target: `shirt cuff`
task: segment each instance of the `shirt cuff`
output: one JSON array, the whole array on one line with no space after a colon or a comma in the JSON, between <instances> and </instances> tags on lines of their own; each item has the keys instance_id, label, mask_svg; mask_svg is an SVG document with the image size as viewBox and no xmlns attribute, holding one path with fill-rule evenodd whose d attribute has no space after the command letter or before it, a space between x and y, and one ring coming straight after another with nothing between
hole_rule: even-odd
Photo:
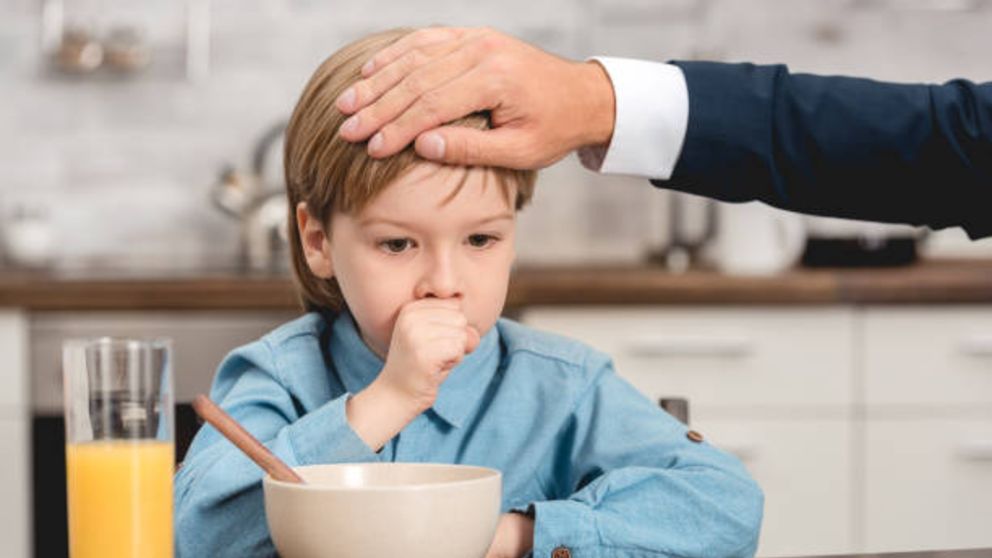
<instances>
[{"instance_id":1,"label":"shirt cuff","mask_svg":"<svg viewBox=\"0 0 992 558\"><path fill-rule=\"evenodd\" d=\"M350 395L346 394L328 402L286 427L287 435L299 465L381 461L380 457L354 432L347 420L345 405Z\"/></svg>"},{"instance_id":2,"label":"shirt cuff","mask_svg":"<svg viewBox=\"0 0 992 558\"><path fill-rule=\"evenodd\" d=\"M536 558L551 558L565 553L554 554L557 549L566 548L572 558L581 558L594 556L599 543L595 522L592 512L587 505L571 500L555 500L534 503L535 520L532 556Z\"/></svg>"},{"instance_id":3,"label":"shirt cuff","mask_svg":"<svg viewBox=\"0 0 992 558\"><path fill-rule=\"evenodd\" d=\"M677 162L685 137L688 121L688 91L683 71L675 65L641 60L607 57L592 57L604 68L612 83L615 99L615 126L609 146L584 147L578 150L579 159L587 169L609 174L625 174L663 180L669 179Z\"/></svg>"}]
</instances>

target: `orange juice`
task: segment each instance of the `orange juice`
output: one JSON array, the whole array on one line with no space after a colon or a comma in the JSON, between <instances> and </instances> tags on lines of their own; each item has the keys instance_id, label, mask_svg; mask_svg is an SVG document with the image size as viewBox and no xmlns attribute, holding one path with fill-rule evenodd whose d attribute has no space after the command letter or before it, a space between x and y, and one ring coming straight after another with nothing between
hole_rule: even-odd
<instances>
[{"instance_id":1,"label":"orange juice","mask_svg":"<svg viewBox=\"0 0 992 558\"><path fill-rule=\"evenodd\" d=\"M173 470L173 447L171 443L153 440L114 440L68 444L66 449L70 556L74 558L115 558L119 557L148 558L173 558L172 488Z\"/></svg>"}]
</instances>

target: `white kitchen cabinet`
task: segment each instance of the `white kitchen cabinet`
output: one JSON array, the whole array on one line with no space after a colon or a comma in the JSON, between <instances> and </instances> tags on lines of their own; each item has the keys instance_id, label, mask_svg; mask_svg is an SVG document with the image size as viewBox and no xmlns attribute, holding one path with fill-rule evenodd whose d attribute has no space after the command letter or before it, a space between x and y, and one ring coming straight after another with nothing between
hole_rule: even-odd
<instances>
[{"instance_id":1,"label":"white kitchen cabinet","mask_svg":"<svg viewBox=\"0 0 992 558\"><path fill-rule=\"evenodd\" d=\"M869 418L866 428L865 533L865 549L871 551L917 550L947 548L992 547L992 412L987 419L969 419L933 417L903 418Z\"/></svg>"},{"instance_id":2,"label":"white kitchen cabinet","mask_svg":"<svg viewBox=\"0 0 992 558\"><path fill-rule=\"evenodd\" d=\"M827 419L733 419L711 420L701 417L692 421L693 428L702 432L711 443L738 456L765 492L765 507L761 541L758 550L759 556L790 556L814 554L836 554L850 551L854 543L854 522L851 514L853 482L852 430L850 421L843 418Z\"/></svg>"},{"instance_id":3,"label":"white kitchen cabinet","mask_svg":"<svg viewBox=\"0 0 992 558\"><path fill-rule=\"evenodd\" d=\"M613 356L618 373L651 398L668 397L687 397L695 413L732 409L778 408L842 410L851 404L852 378L852 310L840 308L590 308L536 308L527 310L523 319L528 325L581 340Z\"/></svg>"},{"instance_id":4,"label":"white kitchen cabinet","mask_svg":"<svg viewBox=\"0 0 992 558\"><path fill-rule=\"evenodd\" d=\"M909 550L992 545L992 372L992 307L868 308L864 314L865 514L865 550Z\"/></svg>"},{"instance_id":5,"label":"white kitchen cabinet","mask_svg":"<svg viewBox=\"0 0 992 558\"><path fill-rule=\"evenodd\" d=\"M9 411L16 409L22 410L27 408L28 404L27 369L27 319L22 312L4 309L0 308L0 408Z\"/></svg>"},{"instance_id":6,"label":"white kitchen cabinet","mask_svg":"<svg viewBox=\"0 0 992 558\"><path fill-rule=\"evenodd\" d=\"M3 472L0 476L0 536L3 541L3 555L12 558L28 558L30 550L30 511L29 500L30 484L29 461L29 447L30 429L28 421L19 413L14 418L5 413L0 418L0 459L4 463Z\"/></svg>"},{"instance_id":7,"label":"white kitchen cabinet","mask_svg":"<svg viewBox=\"0 0 992 558\"><path fill-rule=\"evenodd\" d=\"M22 312L10 310L0 310L0 441L0 463L4 464L0 480L0 538L3 542L3 555L13 558L26 558L30 551L30 521L29 492L30 484L29 461L29 440L30 436L27 379L27 323Z\"/></svg>"},{"instance_id":8,"label":"white kitchen cabinet","mask_svg":"<svg viewBox=\"0 0 992 558\"><path fill-rule=\"evenodd\" d=\"M937 408L946 411L950 409L976 406L992 410L992 307L970 307L966 308L891 308L866 310L864 318L865 360L865 399L868 406L920 406Z\"/></svg>"}]
</instances>

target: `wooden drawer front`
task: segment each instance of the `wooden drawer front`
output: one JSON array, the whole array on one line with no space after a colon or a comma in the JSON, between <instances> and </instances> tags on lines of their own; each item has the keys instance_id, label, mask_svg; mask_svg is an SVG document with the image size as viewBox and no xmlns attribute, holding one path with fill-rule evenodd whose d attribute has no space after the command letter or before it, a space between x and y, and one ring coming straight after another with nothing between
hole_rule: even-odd
<instances>
[{"instance_id":1,"label":"wooden drawer front","mask_svg":"<svg viewBox=\"0 0 992 558\"><path fill-rule=\"evenodd\" d=\"M687 397L695 409L713 406L771 406L848 405L851 401L852 352L851 311L842 309L716 309L692 308L610 309L598 308L566 309L544 308L527 311L522 320L531 326L581 340L611 355L614 359L618 373L650 397Z\"/></svg>"},{"instance_id":2,"label":"wooden drawer front","mask_svg":"<svg viewBox=\"0 0 992 558\"><path fill-rule=\"evenodd\" d=\"M853 551L852 520L851 436L849 423L845 419L827 420L767 420L733 419L708 420L702 415L691 424L715 445L738 455L765 492L765 513L758 555L763 556L786 556L845 553Z\"/></svg>"},{"instance_id":3,"label":"wooden drawer front","mask_svg":"<svg viewBox=\"0 0 992 558\"><path fill-rule=\"evenodd\" d=\"M992 419L961 420L929 418L925 420L868 420L866 441L865 532L866 551L916 550L945 548L992 547Z\"/></svg>"},{"instance_id":4,"label":"wooden drawer front","mask_svg":"<svg viewBox=\"0 0 992 558\"><path fill-rule=\"evenodd\" d=\"M992 307L951 309L890 309L868 310L865 315L865 392L867 404L922 404L942 406L951 405L992 405Z\"/></svg>"}]
</instances>

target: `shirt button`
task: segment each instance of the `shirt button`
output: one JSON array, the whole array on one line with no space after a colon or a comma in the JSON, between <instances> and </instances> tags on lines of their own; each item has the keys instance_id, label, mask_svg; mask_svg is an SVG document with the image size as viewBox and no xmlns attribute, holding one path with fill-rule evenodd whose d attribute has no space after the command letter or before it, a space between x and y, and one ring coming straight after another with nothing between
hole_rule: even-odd
<instances>
[{"instance_id":1,"label":"shirt button","mask_svg":"<svg viewBox=\"0 0 992 558\"><path fill-rule=\"evenodd\" d=\"M570 549L564 546L559 546L553 550L552 554L552 558L571 558L571 554Z\"/></svg>"},{"instance_id":2,"label":"shirt button","mask_svg":"<svg viewBox=\"0 0 992 558\"><path fill-rule=\"evenodd\" d=\"M695 443L701 443L704 439L702 434L694 430L690 430L686 433L686 437L691 441Z\"/></svg>"}]
</instances>

